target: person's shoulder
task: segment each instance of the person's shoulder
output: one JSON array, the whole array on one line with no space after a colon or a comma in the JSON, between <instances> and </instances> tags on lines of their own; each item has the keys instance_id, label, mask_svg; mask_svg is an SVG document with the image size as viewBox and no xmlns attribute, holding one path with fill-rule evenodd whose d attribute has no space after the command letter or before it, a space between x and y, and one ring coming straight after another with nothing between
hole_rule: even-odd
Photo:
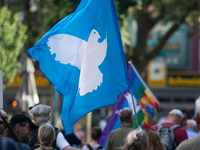
<instances>
[{"instance_id":1,"label":"person's shoulder","mask_svg":"<svg viewBox=\"0 0 200 150\"><path fill-rule=\"evenodd\" d=\"M111 137L115 137L116 136L124 133L125 134L126 134L130 132L134 130L131 128L118 128L114 130L110 133L109 137L110 136Z\"/></svg>"},{"instance_id":2,"label":"person's shoulder","mask_svg":"<svg viewBox=\"0 0 200 150\"><path fill-rule=\"evenodd\" d=\"M163 125L162 126L166 127L170 127L176 124L172 123L173 122L165 122L161 124Z\"/></svg>"},{"instance_id":3,"label":"person's shoulder","mask_svg":"<svg viewBox=\"0 0 200 150\"><path fill-rule=\"evenodd\" d=\"M32 137L37 137L38 135L38 129L34 130L32 130L31 138Z\"/></svg>"},{"instance_id":4,"label":"person's shoulder","mask_svg":"<svg viewBox=\"0 0 200 150\"><path fill-rule=\"evenodd\" d=\"M186 150L191 149L195 146L197 145L200 146L200 145L199 140L200 136L196 136L196 137L186 140L185 140L182 142L180 144L177 148L176 150ZM197 144L198 142L199 144Z\"/></svg>"},{"instance_id":5,"label":"person's shoulder","mask_svg":"<svg viewBox=\"0 0 200 150\"><path fill-rule=\"evenodd\" d=\"M157 124L154 125L150 128L153 129L155 131L157 131Z\"/></svg>"},{"instance_id":6,"label":"person's shoulder","mask_svg":"<svg viewBox=\"0 0 200 150\"><path fill-rule=\"evenodd\" d=\"M117 131L121 128L118 128L112 131L111 132L110 134L112 134L116 132L119 132Z\"/></svg>"},{"instance_id":7,"label":"person's shoulder","mask_svg":"<svg viewBox=\"0 0 200 150\"><path fill-rule=\"evenodd\" d=\"M186 128L184 128L181 126L178 127L173 131L178 132L180 133L181 132L188 134L187 133L185 129Z\"/></svg>"},{"instance_id":8,"label":"person's shoulder","mask_svg":"<svg viewBox=\"0 0 200 150\"><path fill-rule=\"evenodd\" d=\"M110 138L114 136L119 132L119 128L117 129L116 129L110 132L109 136Z\"/></svg>"},{"instance_id":9,"label":"person's shoulder","mask_svg":"<svg viewBox=\"0 0 200 150\"><path fill-rule=\"evenodd\" d=\"M118 128L112 131L111 134L113 134L121 131L122 130L124 129L120 128L122 127Z\"/></svg>"},{"instance_id":10,"label":"person's shoulder","mask_svg":"<svg viewBox=\"0 0 200 150\"><path fill-rule=\"evenodd\" d=\"M82 148L82 150L89 150L87 146L88 145L84 145Z\"/></svg>"},{"instance_id":11,"label":"person's shoulder","mask_svg":"<svg viewBox=\"0 0 200 150\"><path fill-rule=\"evenodd\" d=\"M27 144L23 143L22 145L21 143L20 150L31 150L31 149Z\"/></svg>"},{"instance_id":12,"label":"person's shoulder","mask_svg":"<svg viewBox=\"0 0 200 150\"><path fill-rule=\"evenodd\" d=\"M18 148L17 144L14 142L15 141L9 138L4 137L0 137L0 146L3 145L5 146L6 144L7 148L14 150L17 150Z\"/></svg>"}]
</instances>

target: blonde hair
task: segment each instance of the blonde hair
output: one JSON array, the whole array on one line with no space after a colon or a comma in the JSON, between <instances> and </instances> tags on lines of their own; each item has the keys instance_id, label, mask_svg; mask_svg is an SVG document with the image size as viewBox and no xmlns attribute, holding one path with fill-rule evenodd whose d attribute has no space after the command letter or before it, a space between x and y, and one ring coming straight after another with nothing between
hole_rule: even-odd
<instances>
[{"instance_id":1,"label":"blonde hair","mask_svg":"<svg viewBox=\"0 0 200 150\"><path fill-rule=\"evenodd\" d=\"M40 150L43 150L43 146L46 145L52 144L55 139L55 132L54 128L50 125L49 124L45 124L41 126L40 127L38 132L38 136L40 141Z\"/></svg>"}]
</instances>

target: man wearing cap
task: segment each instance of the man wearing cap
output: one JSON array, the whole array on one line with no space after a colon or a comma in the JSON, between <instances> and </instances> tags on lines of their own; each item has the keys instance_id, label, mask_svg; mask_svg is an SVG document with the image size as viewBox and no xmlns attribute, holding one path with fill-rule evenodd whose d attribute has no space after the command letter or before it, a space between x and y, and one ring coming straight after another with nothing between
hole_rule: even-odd
<instances>
[{"instance_id":1,"label":"man wearing cap","mask_svg":"<svg viewBox=\"0 0 200 150\"><path fill-rule=\"evenodd\" d=\"M7 127L6 131L6 135L11 138L15 140L18 144L20 148L20 150L31 150L29 146L27 144L29 143L32 132L31 130L35 130L39 127L33 123L27 116L20 114L15 114L10 120L10 126L13 132L14 132L14 136Z\"/></svg>"},{"instance_id":2,"label":"man wearing cap","mask_svg":"<svg viewBox=\"0 0 200 150\"><path fill-rule=\"evenodd\" d=\"M200 133L198 133L197 136L194 137L190 139L186 140L179 145L176 150L199 150L200 148ZM200 127L200 98L198 98L195 103L196 105L196 122L199 129Z\"/></svg>"},{"instance_id":3,"label":"man wearing cap","mask_svg":"<svg viewBox=\"0 0 200 150\"><path fill-rule=\"evenodd\" d=\"M37 104L32 107L29 108L31 114L33 114L33 119L36 125L40 126L44 124L49 122L50 116L51 107L46 105L41 104ZM66 140L62 133L55 127L54 127L56 134L56 139L52 146L55 148L59 148L61 150L77 150L69 145L69 144ZM32 150L39 147L40 146L39 143L37 139L38 133L38 129L36 130L34 130L32 135L31 138L29 145L30 146Z\"/></svg>"},{"instance_id":4,"label":"man wearing cap","mask_svg":"<svg viewBox=\"0 0 200 150\"><path fill-rule=\"evenodd\" d=\"M187 139L188 139L187 133L185 129L182 126L181 128L182 124L183 114L180 110L176 109L172 109L174 110L170 111L167 117L167 122L162 123L162 126L165 127L170 127L176 124L176 125L180 125L180 127L178 127L175 129L174 130L174 136L175 138L174 139L177 147L181 142L182 142ZM157 125L155 125L151 127L153 130L157 131L158 129Z\"/></svg>"}]
</instances>

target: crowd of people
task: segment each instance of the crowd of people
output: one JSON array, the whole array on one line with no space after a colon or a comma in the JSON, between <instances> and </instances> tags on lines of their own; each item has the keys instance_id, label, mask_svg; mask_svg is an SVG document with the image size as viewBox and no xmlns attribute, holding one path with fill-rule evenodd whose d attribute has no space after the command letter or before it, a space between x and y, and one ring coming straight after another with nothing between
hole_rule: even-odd
<instances>
[{"instance_id":1,"label":"crowd of people","mask_svg":"<svg viewBox=\"0 0 200 150\"><path fill-rule=\"evenodd\" d=\"M80 149L85 150L176 150L189 150L187 149L196 150L199 148L200 144L200 134L198 134L198 129L200 126L200 98L196 100L196 119L189 119L186 121L186 125L183 125L184 116L181 110L175 109L171 110L168 114L166 121L161 123L160 122L154 125L150 128L145 130L141 128L135 129L132 128L133 124L133 113L131 109L127 108L120 112L119 117L121 124L120 128L112 131L109 135L107 141L106 147L104 149L98 142L99 139L102 133L101 127L97 126L93 126L91 133L91 141L86 144L81 143L81 140L73 134L65 136L63 132L56 127L52 126L50 122L50 117L51 107L46 105L41 104L37 104L34 106L29 108L30 112L33 116L33 121L28 117L24 115L20 114L16 114L9 120L6 112L2 110L0 112L0 149L3 150L58 150L56 149L65 150L76 150Z\"/></svg>"}]
</instances>

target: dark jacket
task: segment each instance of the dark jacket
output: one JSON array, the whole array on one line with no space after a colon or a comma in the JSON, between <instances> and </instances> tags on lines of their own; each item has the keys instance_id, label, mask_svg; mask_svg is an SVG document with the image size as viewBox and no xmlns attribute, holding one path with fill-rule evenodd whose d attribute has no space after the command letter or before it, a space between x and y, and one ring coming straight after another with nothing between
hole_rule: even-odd
<instances>
[{"instance_id":1,"label":"dark jacket","mask_svg":"<svg viewBox=\"0 0 200 150\"><path fill-rule=\"evenodd\" d=\"M38 130L40 129L35 129L37 130L32 130L32 133L29 144L28 144L31 149L32 150L36 149L40 147L40 144L38 140ZM58 149L56 146L56 141L55 139L52 145L53 148ZM59 131L58 128L54 127L56 135L56 138Z\"/></svg>"}]
</instances>

